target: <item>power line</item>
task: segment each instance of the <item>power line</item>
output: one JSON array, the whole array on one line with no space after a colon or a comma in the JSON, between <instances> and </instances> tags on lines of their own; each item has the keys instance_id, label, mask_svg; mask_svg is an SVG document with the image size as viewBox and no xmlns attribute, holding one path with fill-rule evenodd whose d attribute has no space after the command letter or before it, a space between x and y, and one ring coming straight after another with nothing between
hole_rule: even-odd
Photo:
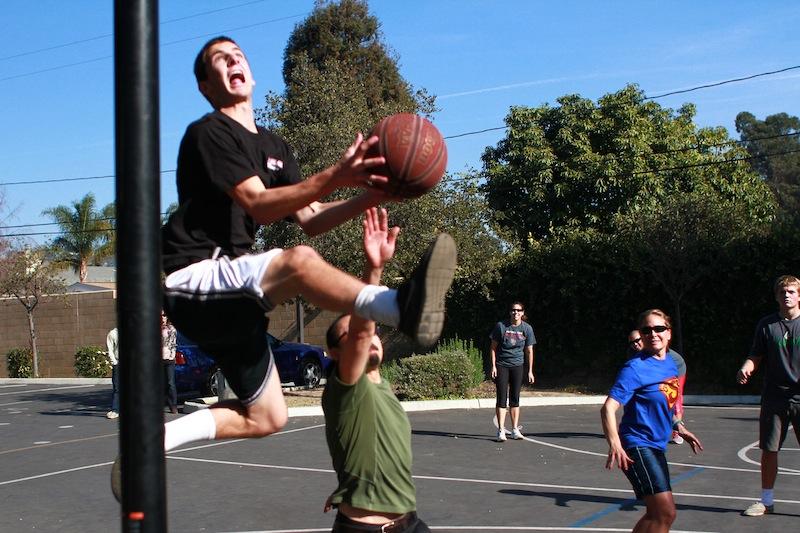
<instances>
[{"instance_id":1,"label":"power line","mask_svg":"<svg viewBox=\"0 0 800 533\"><path fill-rule=\"evenodd\" d=\"M108 174L110 175L88 176L84 177L66 178L40 179L35 180L15 181L0 183L0 186L21 185L64 182L83 181L90 180L116 178L116 174ZM161 174L172 173L177 170L174 169L160 171Z\"/></svg>"},{"instance_id":2,"label":"power line","mask_svg":"<svg viewBox=\"0 0 800 533\"><path fill-rule=\"evenodd\" d=\"M113 37L113 33L105 34L50 46L2 57L0 57L0 61L3 61L36 54L44 52L76 45L103 39ZM207 11L163 21L158 25L164 25L172 23L202 16L262 2L267 0L254 0L249 2Z\"/></svg>"},{"instance_id":3,"label":"power line","mask_svg":"<svg viewBox=\"0 0 800 533\"><path fill-rule=\"evenodd\" d=\"M167 42L160 44L159 48L199 39L251 28L266 24L297 18L309 14L303 13L269 20L238 27L220 30L213 32ZM99 61L113 58L113 55L105 55L107 56L98 57L82 61L50 67L25 73L8 76L0 78L0 82L26 77L42 73L54 71Z\"/></svg>"},{"instance_id":4,"label":"power line","mask_svg":"<svg viewBox=\"0 0 800 533\"><path fill-rule=\"evenodd\" d=\"M658 155L696 150L698 151L709 148L738 144L744 144L758 141L799 136L800 132L791 132L793 133L780 134L768 136L751 138L744 140L736 140L724 141L719 143L699 144L681 148L652 152L653 155ZM109 175L91 176L85 177L44 179L3 182L0 186L40 184L62 182L80 181L89 180L115 178L114 174ZM168 169L160 171L161 174L172 173L176 172L176 169ZM500 129L505 129L506 127L482 130L474 133L480 133ZM469 134L462 134L458 135L443 137L449 139Z\"/></svg>"},{"instance_id":5,"label":"power line","mask_svg":"<svg viewBox=\"0 0 800 533\"><path fill-rule=\"evenodd\" d=\"M798 149L790 150L779 152L734 158L718 161L711 161L682 165L671 167L663 167L620 174L613 174L604 177L609 178L653 174L703 167L719 166L747 161L754 159L775 157L795 153L800 153L800 148ZM115 232L117 228L108 228L110 229L83 230L68 232L63 231L53 232L43 232L20 234L8 234L0 236L5 237L33 236L52 235L60 235L68 233L111 232ZM1 227L0 229L32 227L36 226L51 225L49 224L35 224ZM465 181L472 178L463 178L451 177L449 181ZM116 218L104 218L99 220L116 220ZM504 189L501 186L498 190ZM167 213L161 213L162 216Z\"/></svg>"},{"instance_id":6,"label":"power line","mask_svg":"<svg viewBox=\"0 0 800 533\"><path fill-rule=\"evenodd\" d=\"M720 86L723 85L752 79L765 76L784 72L796 69L800 69L800 65L797 65L773 71L765 72L746 76L698 86L680 90L677 90L650 97L645 97L644 100L662 98L667 96L691 92L702 89Z\"/></svg>"}]
</instances>

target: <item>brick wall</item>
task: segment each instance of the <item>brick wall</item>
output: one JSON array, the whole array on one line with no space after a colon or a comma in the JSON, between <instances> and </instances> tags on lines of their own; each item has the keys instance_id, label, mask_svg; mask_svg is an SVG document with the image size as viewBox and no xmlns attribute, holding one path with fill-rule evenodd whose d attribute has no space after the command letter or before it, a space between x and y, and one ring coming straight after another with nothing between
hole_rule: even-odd
<instances>
[{"instance_id":1,"label":"brick wall","mask_svg":"<svg viewBox=\"0 0 800 533\"><path fill-rule=\"evenodd\" d=\"M50 297L43 300L34 311L34 315L39 355L39 369L41 377L75 377L74 366L74 354L79 347L90 345L105 346L105 339L108 331L117 325L116 310L116 291L109 290L87 293L74 293L59 297ZM30 346L28 320L24 307L15 299L2 298L0 305L0 377L7 377L6 354L11 348L24 348ZM275 309L270 315L270 332L281 340L297 341L296 313L294 304L285 304ZM306 343L324 346L325 332L337 314L326 311L305 311L304 339Z\"/></svg>"}]
</instances>

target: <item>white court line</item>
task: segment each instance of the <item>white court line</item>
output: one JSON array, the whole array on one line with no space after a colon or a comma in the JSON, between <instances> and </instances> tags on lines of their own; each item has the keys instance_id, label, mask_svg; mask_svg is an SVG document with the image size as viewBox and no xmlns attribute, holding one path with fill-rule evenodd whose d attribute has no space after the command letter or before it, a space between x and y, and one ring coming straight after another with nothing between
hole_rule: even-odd
<instances>
[{"instance_id":1,"label":"white court line","mask_svg":"<svg viewBox=\"0 0 800 533\"><path fill-rule=\"evenodd\" d=\"M113 461L106 462L47 473L15 479L0 482L0 486L49 477L82 470L87 469L111 465ZM82 439L76 439L69 441L65 441L58 443L48 444L0 452L0 455L34 448L54 446L60 444L72 443L81 441L107 437L116 436L116 433L112 434L104 435ZM170 454L235 443L251 439L237 439L235 440L227 440L189 448L169 452ZM323 427L324 424L289 430L273 435L274 436Z\"/></svg>"},{"instance_id":2,"label":"white court line","mask_svg":"<svg viewBox=\"0 0 800 533\"><path fill-rule=\"evenodd\" d=\"M501 480L462 478L456 478L437 476L414 475L413 478L423 480L467 483L492 485L570 490L593 493L598 492L620 493L631 494L631 488L620 489L616 488L579 486L524 482L517 482ZM171 456L170 459L185 461L199 462L241 467L245 466L268 469L323 473L334 473L333 469L325 469L256 463L221 460ZM738 496L673 492L674 495L697 498L731 500L753 501L752 495L742 497ZM775 502L794 504L800 504L800 500L782 500L776 499Z\"/></svg>"},{"instance_id":3,"label":"white court line","mask_svg":"<svg viewBox=\"0 0 800 533\"><path fill-rule=\"evenodd\" d=\"M28 403L32 402L32 400L28 400L26 401L22 401L0 404L0 407L3 407L8 406L21 404Z\"/></svg>"},{"instance_id":4,"label":"white court line","mask_svg":"<svg viewBox=\"0 0 800 533\"><path fill-rule=\"evenodd\" d=\"M672 462L668 462L669 465L696 468L700 468L727 471L745 472L754 473L760 473L760 470L743 468L718 466L699 464ZM554 448L577 453L602 457L607 457L607 453L602 453L572 448L543 441L523 436L523 440ZM788 471L784 472L788 475L800 475L800 472ZM751 461L745 460L745 462L749 462L753 464L758 464Z\"/></svg>"},{"instance_id":5,"label":"white court line","mask_svg":"<svg viewBox=\"0 0 800 533\"><path fill-rule=\"evenodd\" d=\"M98 467L109 466L114 462L110 461L107 462L90 465L52 472L10 480L4 481L0 481L0 486L49 477L62 474L69 473Z\"/></svg>"},{"instance_id":6,"label":"white court line","mask_svg":"<svg viewBox=\"0 0 800 533\"><path fill-rule=\"evenodd\" d=\"M23 384L10 384L6 385L0 385L0 389L10 388L19 387L24 387L27 385Z\"/></svg>"},{"instance_id":7,"label":"white court line","mask_svg":"<svg viewBox=\"0 0 800 533\"><path fill-rule=\"evenodd\" d=\"M752 449L757 449L758 441L756 441L742 448L737 452L737 456L744 462L758 466L759 466L759 473L760 471L760 461L753 460L747 457L747 452ZM779 466L778 469L780 473L787 475L800 475L800 470L792 469L787 468Z\"/></svg>"},{"instance_id":8,"label":"white court line","mask_svg":"<svg viewBox=\"0 0 800 533\"><path fill-rule=\"evenodd\" d=\"M537 526L434 526L429 525L430 530L455 531L564 531L577 531L600 532L628 532L630 528L604 528L582 527ZM305 528L301 529L280 529L237 532L231 531L222 533L326 533L330 531L330 528ZM670 533L719 533L714 531L677 530L672 529Z\"/></svg>"},{"instance_id":9,"label":"white court line","mask_svg":"<svg viewBox=\"0 0 800 533\"><path fill-rule=\"evenodd\" d=\"M82 388L92 388L96 385L91 384L89 385L76 385L59 387L55 387L44 389L27 390L8 392L0 392L0 396L15 394L21 394L39 392L44 392L56 390L60 390Z\"/></svg>"}]
</instances>

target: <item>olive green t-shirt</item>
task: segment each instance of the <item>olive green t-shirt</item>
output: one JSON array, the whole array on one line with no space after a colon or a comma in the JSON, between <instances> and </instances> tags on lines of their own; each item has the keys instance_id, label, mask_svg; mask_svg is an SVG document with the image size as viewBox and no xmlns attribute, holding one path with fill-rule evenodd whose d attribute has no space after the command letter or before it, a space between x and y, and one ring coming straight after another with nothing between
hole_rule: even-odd
<instances>
[{"instance_id":1,"label":"olive green t-shirt","mask_svg":"<svg viewBox=\"0 0 800 533\"><path fill-rule=\"evenodd\" d=\"M332 505L346 503L354 507L367 510L391 513L404 513L416 510L415 489L412 479L411 429L408 418L386 380L377 385L363 375L357 383L348 385L340 381L335 371L327 383L322 398L322 405L325 416L327 443L339 483L331 498Z\"/></svg>"}]
</instances>

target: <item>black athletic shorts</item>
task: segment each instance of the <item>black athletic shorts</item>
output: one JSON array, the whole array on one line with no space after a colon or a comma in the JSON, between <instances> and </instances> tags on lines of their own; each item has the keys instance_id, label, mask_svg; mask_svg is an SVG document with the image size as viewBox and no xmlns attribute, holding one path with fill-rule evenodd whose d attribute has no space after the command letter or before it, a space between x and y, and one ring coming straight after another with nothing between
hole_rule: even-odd
<instances>
[{"instance_id":1,"label":"black athletic shorts","mask_svg":"<svg viewBox=\"0 0 800 533\"><path fill-rule=\"evenodd\" d=\"M176 328L216 361L230 387L244 405L252 404L263 392L274 365L273 358L266 334L268 323L264 308L252 297L242 294L231 293L221 294L214 298L165 289L164 306L166 314Z\"/></svg>"}]
</instances>

